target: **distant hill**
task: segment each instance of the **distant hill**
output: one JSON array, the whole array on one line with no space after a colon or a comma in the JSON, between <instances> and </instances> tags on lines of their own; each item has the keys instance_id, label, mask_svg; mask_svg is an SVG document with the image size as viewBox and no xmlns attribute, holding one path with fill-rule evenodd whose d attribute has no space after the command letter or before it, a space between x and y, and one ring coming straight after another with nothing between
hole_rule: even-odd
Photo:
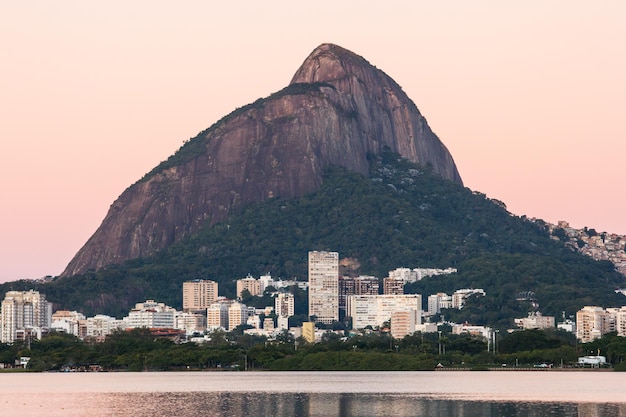
<instances>
[{"instance_id":1,"label":"distant hill","mask_svg":"<svg viewBox=\"0 0 626 417\"><path fill-rule=\"evenodd\" d=\"M421 167L401 158L396 153L384 152L371 156L368 176L338 167L326 168L321 188L302 197L292 199L274 198L245 206L222 222L204 227L152 256L127 261L119 265L38 285L50 300L65 308L81 310L89 314L98 313L122 315L136 302L150 298L178 307L182 305L182 281L204 277L220 282L220 293L234 297L234 280L252 274L256 276L269 272L275 277L307 279L307 253L310 249L339 251L341 258L352 258L361 266L355 273L385 277L389 271L398 267L456 267L459 273L426 278L406 289L426 295L441 291L451 292L460 288L483 288L488 296L470 301L465 309L448 318L465 319L475 324L507 324L512 317L524 317L531 307L528 300L517 300L519 294L531 292L542 313L560 316L562 311L571 314L584 305L618 306L626 300L613 290L624 285L624 278L608 261L597 261L572 251L561 242L553 240L542 223L511 215L502 202L492 200L455 182L444 179L427 167ZM1 288L32 287L32 283L17 282L5 284Z\"/></svg>"}]
</instances>

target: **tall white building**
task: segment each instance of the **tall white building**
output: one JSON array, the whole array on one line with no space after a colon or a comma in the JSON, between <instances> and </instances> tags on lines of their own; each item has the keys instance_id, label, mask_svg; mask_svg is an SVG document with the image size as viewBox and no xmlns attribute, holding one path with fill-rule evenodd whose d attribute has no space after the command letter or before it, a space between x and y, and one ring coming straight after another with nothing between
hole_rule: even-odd
<instances>
[{"instance_id":1,"label":"tall white building","mask_svg":"<svg viewBox=\"0 0 626 417\"><path fill-rule=\"evenodd\" d=\"M339 256L337 252L313 251L308 253L309 300L309 316L315 316L317 321L322 323L329 324L339 320Z\"/></svg>"},{"instance_id":2,"label":"tall white building","mask_svg":"<svg viewBox=\"0 0 626 417\"><path fill-rule=\"evenodd\" d=\"M0 342L5 343L12 343L16 340L34 336L40 339L43 333L48 332L51 324L51 306L46 300L45 295L33 290L27 291L11 291L7 292L1 306L0 325Z\"/></svg>"},{"instance_id":3,"label":"tall white building","mask_svg":"<svg viewBox=\"0 0 626 417\"><path fill-rule=\"evenodd\" d=\"M294 315L295 308L294 297L293 293L279 293L275 298L275 311L278 317L290 317Z\"/></svg>"}]
</instances>

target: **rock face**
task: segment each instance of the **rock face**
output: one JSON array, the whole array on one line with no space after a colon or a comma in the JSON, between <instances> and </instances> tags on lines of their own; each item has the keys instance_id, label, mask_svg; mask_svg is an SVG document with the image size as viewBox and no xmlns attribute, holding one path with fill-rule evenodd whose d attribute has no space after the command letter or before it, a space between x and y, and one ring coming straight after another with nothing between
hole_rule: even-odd
<instances>
[{"instance_id":1,"label":"rock face","mask_svg":"<svg viewBox=\"0 0 626 417\"><path fill-rule=\"evenodd\" d=\"M337 165L368 175L368 154L377 154L386 147L415 163L431 165L435 171L445 178L461 183L461 179L451 155L430 128L414 104L392 79L359 56L336 45L324 44L314 50L297 71L288 87L270 96L236 110L184 145L171 157L129 188L113 203L102 224L68 265L62 276L69 276L135 258L150 255L189 234L208 222L212 224L225 219L232 210L246 204L273 197L296 198L317 189L322 181L323 169L329 165Z\"/></svg>"}]
</instances>

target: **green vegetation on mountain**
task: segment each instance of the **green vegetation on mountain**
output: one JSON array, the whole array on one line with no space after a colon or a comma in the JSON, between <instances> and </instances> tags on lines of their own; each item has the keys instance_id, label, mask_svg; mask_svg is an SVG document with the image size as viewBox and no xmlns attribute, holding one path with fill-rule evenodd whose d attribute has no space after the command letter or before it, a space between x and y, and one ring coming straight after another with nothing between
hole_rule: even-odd
<instances>
[{"instance_id":1,"label":"green vegetation on mountain","mask_svg":"<svg viewBox=\"0 0 626 417\"><path fill-rule=\"evenodd\" d=\"M564 247L562 243L551 240L542 224L511 215L501 203L433 174L428 168L416 166L390 153L371 158L370 178L338 168L328 169L321 189L298 200L274 199L250 205L224 222L203 229L149 258L128 261L121 265L41 284L25 281L2 284L0 290L35 288L42 292L60 308L80 310L87 314L104 313L122 317L134 303L150 298L180 308L182 304L182 282L193 279L211 279L220 283L220 294L234 298L236 279L270 272L274 277L307 279L307 252L311 250L330 250L339 252L341 258L355 258L361 265L356 273L386 277L389 271L399 267L456 267L459 273L427 278L407 286L406 291L421 293L425 299L429 294L443 291L449 294L459 288L484 288L487 297L471 298L462 311L445 311L446 319L511 327L513 317L525 317L534 301L545 315L573 314L585 305L616 306L623 304L623 295L615 294L614 289L624 285L624 277L608 262L598 262ZM529 299L518 294L534 294Z\"/></svg>"}]
</instances>

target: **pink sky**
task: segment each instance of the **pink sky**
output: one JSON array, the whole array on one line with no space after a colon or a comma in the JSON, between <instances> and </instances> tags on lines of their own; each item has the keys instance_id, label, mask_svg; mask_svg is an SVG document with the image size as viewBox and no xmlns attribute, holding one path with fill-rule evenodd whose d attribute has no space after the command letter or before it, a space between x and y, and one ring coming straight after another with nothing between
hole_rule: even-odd
<instances>
[{"instance_id":1,"label":"pink sky","mask_svg":"<svg viewBox=\"0 0 626 417\"><path fill-rule=\"evenodd\" d=\"M113 1L103 2L63 1L3 2L0 6L0 190L0 281L58 275L102 221L111 203L129 186L188 140L234 109L284 88L307 55L319 44L330 41L356 52L396 80L414 101L453 156L466 186L505 202L512 213L551 221L566 220L573 226L626 234L624 171L626 148L626 2L620 0L596 2L578 0L505 2L500 0L375 2L371 1L318 1L304 6L288 1L248 2L214 5L206 1Z\"/></svg>"}]
</instances>

